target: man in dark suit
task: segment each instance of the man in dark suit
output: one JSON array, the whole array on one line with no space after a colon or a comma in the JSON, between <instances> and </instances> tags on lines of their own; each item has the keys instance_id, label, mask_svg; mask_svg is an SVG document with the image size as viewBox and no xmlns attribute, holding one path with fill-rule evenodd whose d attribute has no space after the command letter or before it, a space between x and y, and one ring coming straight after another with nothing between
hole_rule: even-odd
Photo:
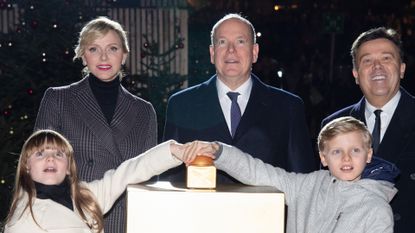
<instances>
[{"instance_id":1,"label":"man in dark suit","mask_svg":"<svg viewBox=\"0 0 415 233\"><path fill-rule=\"evenodd\" d=\"M365 96L359 102L336 112L323 120L322 125L338 117L350 115L364 122L373 133L374 142L379 139L379 143L373 143L374 155L395 163L402 173L395 184L399 191L391 203L394 213L395 223L394 232L401 233L413 232L415 225L415 203L413 199L415 191L415 98L400 86L400 80L404 78L405 67L401 42L398 34L394 30L381 27L369 30L361 34L352 45L351 53L353 60L353 76ZM379 111L378 124L376 118L375 110Z\"/></svg>"},{"instance_id":2,"label":"man in dark suit","mask_svg":"<svg viewBox=\"0 0 415 233\"><path fill-rule=\"evenodd\" d=\"M304 107L301 99L290 93L264 84L251 72L252 64L257 61L259 50L253 25L246 19L237 14L228 14L217 22L214 26L211 33L210 58L216 69L216 74L205 82L177 93L170 98L168 103L164 136L164 140L173 139L183 143L194 140L219 141L235 146L244 151L254 155L265 162L296 172L308 172L316 169L317 164L312 152L310 139L305 121ZM167 173L169 180L183 181L185 176L183 166L180 173L177 169ZM234 181L223 173L218 178L218 183ZM232 101L230 92L237 96L236 100Z\"/></svg>"}]
</instances>

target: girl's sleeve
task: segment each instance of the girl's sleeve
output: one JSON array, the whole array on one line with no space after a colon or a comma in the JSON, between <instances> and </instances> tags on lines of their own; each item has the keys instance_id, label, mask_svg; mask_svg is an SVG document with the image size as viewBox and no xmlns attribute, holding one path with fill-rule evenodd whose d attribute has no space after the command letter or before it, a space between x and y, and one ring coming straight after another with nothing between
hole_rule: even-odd
<instances>
[{"instance_id":1,"label":"girl's sleeve","mask_svg":"<svg viewBox=\"0 0 415 233\"><path fill-rule=\"evenodd\" d=\"M104 213L110 210L110 209L114 203L126 189L127 185L132 184L140 183L148 180L152 177L183 163L172 155L170 149L170 143L173 141L167 141L150 149L137 157L124 161L118 168L107 171L102 179L90 182L85 185L94 193L98 202Z\"/></svg>"}]
</instances>

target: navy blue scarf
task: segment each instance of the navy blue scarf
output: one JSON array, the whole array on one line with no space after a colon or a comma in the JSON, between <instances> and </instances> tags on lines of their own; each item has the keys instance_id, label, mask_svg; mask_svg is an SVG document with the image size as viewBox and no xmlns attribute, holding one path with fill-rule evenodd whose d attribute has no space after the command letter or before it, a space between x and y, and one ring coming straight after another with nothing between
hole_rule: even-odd
<instances>
[{"instance_id":1,"label":"navy blue scarf","mask_svg":"<svg viewBox=\"0 0 415 233\"><path fill-rule=\"evenodd\" d=\"M37 198L42 199L50 199L72 210L73 210L73 205L71 197L71 192L70 185L68 179L65 179L61 184L57 185L47 185L36 182L34 182L35 185Z\"/></svg>"}]
</instances>

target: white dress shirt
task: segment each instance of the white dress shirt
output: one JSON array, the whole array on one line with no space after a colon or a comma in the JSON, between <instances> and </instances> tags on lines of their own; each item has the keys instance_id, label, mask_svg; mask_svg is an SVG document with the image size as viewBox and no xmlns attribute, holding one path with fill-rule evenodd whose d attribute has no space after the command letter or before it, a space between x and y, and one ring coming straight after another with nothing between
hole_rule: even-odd
<instances>
[{"instance_id":1,"label":"white dress shirt","mask_svg":"<svg viewBox=\"0 0 415 233\"><path fill-rule=\"evenodd\" d=\"M218 95L219 100L222 110L224 116L230 133L231 133L231 118L230 114L231 110L231 99L227 96L227 92L236 92L240 93L237 100L239 106L241 111L241 116L243 117L244 112L246 108L250 95L252 88L252 79L250 78L239 87L237 89L233 90L232 90L228 87L218 78L216 80L216 84Z\"/></svg>"},{"instance_id":2,"label":"white dress shirt","mask_svg":"<svg viewBox=\"0 0 415 233\"><path fill-rule=\"evenodd\" d=\"M392 99L384 105L381 109L382 110L381 115L381 129L380 142L381 142L389 124L393 116L393 114L399 102L401 95L400 91L398 91ZM365 116L368 129L372 132L374 127L375 121L376 115L375 117L374 111L379 108L377 108L372 105L366 100Z\"/></svg>"}]
</instances>

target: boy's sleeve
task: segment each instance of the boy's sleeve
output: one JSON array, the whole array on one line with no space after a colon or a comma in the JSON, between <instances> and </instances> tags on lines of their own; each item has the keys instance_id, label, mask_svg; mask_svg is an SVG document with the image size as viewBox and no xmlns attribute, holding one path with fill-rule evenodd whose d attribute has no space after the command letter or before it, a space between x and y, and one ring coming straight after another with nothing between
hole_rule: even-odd
<instances>
[{"instance_id":1,"label":"boy's sleeve","mask_svg":"<svg viewBox=\"0 0 415 233\"><path fill-rule=\"evenodd\" d=\"M247 153L243 152L237 148L221 143L222 147L222 151L215 161L215 166L219 169L224 171L239 181L247 185L264 186L272 186L287 194L286 196L293 197L294 199L296 182L298 174L285 172L285 170L265 163L258 159L253 157Z\"/></svg>"},{"instance_id":2,"label":"boy's sleeve","mask_svg":"<svg viewBox=\"0 0 415 233\"><path fill-rule=\"evenodd\" d=\"M394 226L393 213L391 208L389 204L385 202L384 204L381 204L377 206L377 208L372 209L369 216L365 230L366 233L393 233L394 231Z\"/></svg>"}]
</instances>

